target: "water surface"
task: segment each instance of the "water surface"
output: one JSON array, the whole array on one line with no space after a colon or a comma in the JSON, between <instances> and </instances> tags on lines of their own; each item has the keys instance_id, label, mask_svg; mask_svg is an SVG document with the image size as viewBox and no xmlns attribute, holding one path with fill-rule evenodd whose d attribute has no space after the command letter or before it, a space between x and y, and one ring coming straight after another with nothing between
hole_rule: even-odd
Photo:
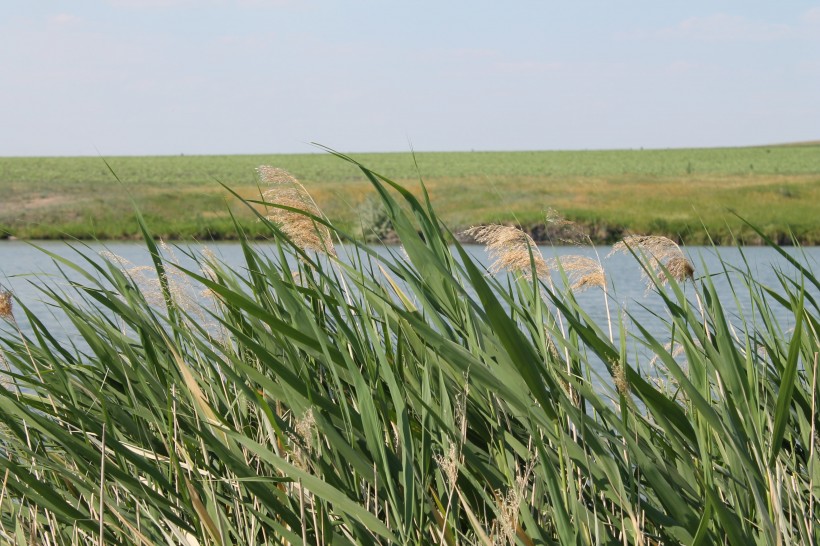
<instances>
[{"instance_id":1,"label":"water surface","mask_svg":"<svg viewBox=\"0 0 820 546\"><path fill-rule=\"evenodd\" d=\"M68 321L51 306L43 290L68 291L70 281L82 281L82 275L62 264L48 253L65 257L89 271L94 270L86 260L101 261L100 252L112 252L136 266L150 266L152 261L142 242L73 243L4 241L0 245L0 285L12 291L43 323L56 338L69 340L81 346ZM730 276L725 275L718 254L725 264L746 269L746 263L757 280L772 287L780 286L775 273L778 269L799 280L793 267L773 249L762 247L748 247L741 249L730 247L689 247L684 250L696 267L696 276L710 274L723 303L727 306L733 322L741 324L740 314L750 318L750 299L741 282L735 282L735 294L730 287ZM641 270L634 257L620 253L607 258L607 247L599 249L610 284L611 310L614 317L628 314L662 338L664 331L658 317L668 316L657 293L647 291L641 276ZM587 313L604 328L607 320L602 291L596 288L577 295L578 301ZM227 242L206 245L218 258L240 272L244 262L240 244ZM820 247L787 249L814 272L820 260ZM593 249L580 247L552 247L541 250L546 258L571 254L580 254L595 257ZM488 258L482 246L466 246L468 253L477 261L488 267ZM174 253L180 265L196 268L194 262L180 249ZM789 313L775 307L785 331L791 326ZM27 333L32 331L19 308L15 314L22 330ZM274 245L258 244L260 251L277 256ZM184 244L179 247L198 254L204 246ZM375 247L377 252L398 254L397 248ZM818 298L817 291L812 288L808 291ZM339 254L345 256L344 246Z\"/></svg>"}]
</instances>

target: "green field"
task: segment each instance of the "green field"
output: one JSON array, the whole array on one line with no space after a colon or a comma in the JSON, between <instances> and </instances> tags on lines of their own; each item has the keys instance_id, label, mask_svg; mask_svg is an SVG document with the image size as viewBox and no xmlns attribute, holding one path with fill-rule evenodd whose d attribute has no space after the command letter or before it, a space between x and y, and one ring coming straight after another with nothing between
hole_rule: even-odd
<instances>
[{"instance_id":1,"label":"green field","mask_svg":"<svg viewBox=\"0 0 820 546\"><path fill-rule=\"evenodd\" d=\"M806 145L736 148L653 150L419 153L414 157L408 153L356 154L354 158L377 172L416 190L421 176L442 219L454 230L486 222L516 223L543 239L544 210L553 208L584 226L595 241L610 241L628 233L653 233L695 244L708 241L703 225L717 242L729 242L733 233L750 245L761 241L729 211L751 220L776 240L788 243L790 231L804 244L820 244L820 143ZM132 205L137 204L154 232L168 239L218 239L232 237L231 212L253 234L263 232L251 213L220 185L220 181L250 199L260 196L254 168L264 163L290 170L311 192L326 215L356 237L363 233L359 215L372 188L355 167L330 155L321 153L296 155L190 156L137 157L0 158L0 233L21 238L132 238L138 233Z\"/></svg>"}]
</instances>

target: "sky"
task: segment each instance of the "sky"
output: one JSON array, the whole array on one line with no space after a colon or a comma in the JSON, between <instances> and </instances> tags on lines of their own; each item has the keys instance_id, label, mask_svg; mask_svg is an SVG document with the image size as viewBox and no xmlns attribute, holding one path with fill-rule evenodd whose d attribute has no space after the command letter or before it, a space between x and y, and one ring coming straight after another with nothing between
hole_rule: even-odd
<instances>
[{"instance_id":1,"label":"sky","mask_svg":"<svg viewBox=\"0 0 820 546\"><path fill-rule=\"evenodd\" d=\"M346 152L672 148L759 145L820 139L820 1L698 0L674 2L651 0L598 1L368 0L3 0L0 10L0 156L133 155L315 153L313 141Z\"/></svg>"}]
</instances>

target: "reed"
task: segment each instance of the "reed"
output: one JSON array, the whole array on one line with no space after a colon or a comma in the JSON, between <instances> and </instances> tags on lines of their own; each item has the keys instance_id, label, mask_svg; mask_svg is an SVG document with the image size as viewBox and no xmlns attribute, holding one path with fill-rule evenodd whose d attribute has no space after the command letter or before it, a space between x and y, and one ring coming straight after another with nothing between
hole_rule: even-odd
<instances>
[{"instance_id":1,"label":"reed","mask_svg":"<svg viewBox=\"0 0 820 546\"><path fill-rule=\"evenodd\" d=\"M473 238L477 242L485 245L493 262L490 268L491 273L507 271L519 274L531 280L533 274L540 279L547 279L549 275L549 268L532 237L519 228L505 225L485 225L472 227L464 231L463 235Z\"/></svg>"},{"instance_id":2,"label":"reed","mask_svg":"<svg viewBox=\"0 0 820 546\"><path fill-rule=\"evenodd\" d=\"M267 166L260 166L257 170L259 177L262 182L271 186L262 193L263 200L272 207L265 218L279 225L283 232L298 246L306 250L322 252L332 255L336 254L330 231L325 225L316 222L314 217L322 217L320 209L304 186L294 177L284 169Z\"/></svg>"},{"instance_id":3,"label":"reed","mask_svg":"<svg viewBox=\"0 0 820 546\"><path fill-rule=\"evenodd\" d=\"M13 304L12 293L4 289L0 288L0 318L9 319L13 317Z\"/></svg>"},{"instance_id":4,"label":"reed","mask_svg":"<svg viewBox=\"0 0 820 546\"><path fill-rule=\"evenodd\" d=\"M84 276L62 293L43 284L44 297L75 329L70 334L48 331L23 302L15 301L18 327L0 328L0 353L9 366L0 375L15 386L0 391L0 540L7 543L66 544L483 544L817 544L820 537L818 426L819 283L810 266L783 251L791 269L778 272L779 286L762 285L751 270L729 270L732 294L718 293L707 270L696 277L668 242L644 238L621 244L649 268L668 315L659 318L662 335L637 322L619 321L616 338L590 318L571 290L557 290L547 279L551 266L526 235L498 227L471 229L489 247L494 275L471 259L424 199L342 155L362 172L378 193L407 257L382 255L355 243L347 260L331 254L322 228L339 235L308 201L274 191L263 202L288 214L259 210L256 216L277 244L272 254L237 233L246 263L231 269L204 252L191 254L198 266L185 268L144 229L154 268L147 285L121 259L78 254L74 260L53 256L63 267ZM601 275L591 264L565 260L551 264L571 278ZM173 292L184 276L187 293L209 293L200 310L211 326ZM753 314L735 312L735 295L750 295ZM775 305L789 312L788 325L776 320ZM162 303L149 301L146 292L159 289Z\"/></svg>"},{"instance_id":5,"label":"reed","mask_svg":"<svg viewBox=\"0 0 820 546\"><path fill-rule=\"evenodd\" d=\"M647 289L654 287L656 281L661 285L666 284L671 278L680 283L693 279L695 270L693 265L683 253L678 244L665 236L649 236L633 235L626 237L614 245L610 255L620 252L626 252L637 253L646 260L646 267L644 271L644 277L647 283Z\"/></svg>"}]
</instances>

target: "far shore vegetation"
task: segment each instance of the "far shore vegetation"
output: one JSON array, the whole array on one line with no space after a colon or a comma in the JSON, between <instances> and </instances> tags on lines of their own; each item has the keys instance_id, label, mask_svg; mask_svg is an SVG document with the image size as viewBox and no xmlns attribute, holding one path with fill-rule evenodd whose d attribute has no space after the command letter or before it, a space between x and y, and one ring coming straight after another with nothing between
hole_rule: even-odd
<instances>
[{"instance_id":1,"label":"far shore vegetation","mask_svg":"<svg viewBox=\"0 0 820 546\"><path fill-rule=\"evenodd\" d=\"M820 245L820 141L803 145L724 148L648 150L498 152L443 152L352 154L376 172L390 173L396 181L419 195L419 178L423 179L441 220L455 232L482 223L500 223L520 227L536 240L559 243L546 218L547 211L555 208L582 227L596 243L610 243L630 234L654 233L689 245L739 241L744 244L761 244L762 239L738 218L750 219L769 237L781 244ZM0 238L41 239L137 239L141 236L132 211L139 208L157 236L170 240L218 240L236 237L233 215L251 237L262 237L267 232L248 209L219 183L234 189L242 198L259 200L261 196L253 167L268 163L287 170L310 187L316 203L352 237L391 243L392 234L369 182L352 166L318 150L316 154L201 156L0 158Z\"/></svg>"}]
</instances>

